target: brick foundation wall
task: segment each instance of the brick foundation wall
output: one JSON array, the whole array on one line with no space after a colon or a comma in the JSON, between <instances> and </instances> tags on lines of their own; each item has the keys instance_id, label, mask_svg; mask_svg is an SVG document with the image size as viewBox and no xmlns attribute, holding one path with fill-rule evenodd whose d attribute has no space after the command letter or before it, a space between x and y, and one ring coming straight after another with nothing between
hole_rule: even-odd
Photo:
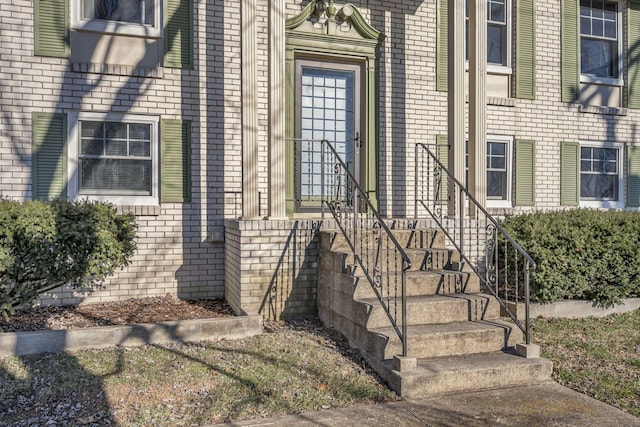
<instances>
[{"instance_id":1,"label":"brick foundation wall","mask_svg":"<svg viewBox=\"0 0 640 427\"><path fill-rule=\"evenodd\" d=\"M264 318L277 320L317 314L316 297L316 290L318 259L318 229L331 226L332 221L312 220L229 220L225 222L226 255L226 283L225 298L237 313L260 313Z\"/></svg>"}]
</instances>

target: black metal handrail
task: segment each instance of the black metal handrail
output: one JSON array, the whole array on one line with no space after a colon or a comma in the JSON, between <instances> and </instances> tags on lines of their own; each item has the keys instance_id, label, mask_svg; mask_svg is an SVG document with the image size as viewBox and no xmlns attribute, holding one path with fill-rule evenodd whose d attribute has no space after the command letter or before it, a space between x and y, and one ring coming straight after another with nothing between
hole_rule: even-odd
<instances>
[{"instance_id":1,"label":"black metal handrail","mask_svg":"<svg viewBox=\"0 0 640 427\"><path fill-rule=\"evenodd\" d=\"M533 259L487 211L451 173L430 149L428 144L418 143L416 147L415 160L415 197L414 216L418 218L418 206L422 205L434 221L444 232L451 243L459 252L461 257L480 278L482 284L494 295L507 314L525 335L526 343L530 345L530 270L535 270L537 266ZM521 292L524 299L525 309L525 318L521 320L517 315L517 310L512 310L512 302L517 307ZM521 279L524 284L524 290L519 287Z\"/></svg>"},{"instance_id":2,"label":"black metal handrail","mask_svg":"<svg viewBox=\"0 0 640 427\"><path fill-rule=\"evenodd\" d=\"M406 357L408 353L406 295L406 271L411 268L411 260L379 213L358 181L357 162L347 163L327 139L314 141L308 140L295 140L294 143L306 143L319 145L320 152L308 149L305 164L315 164L320 153L320 183L306 182L307 187L299 191L305 195L299 199L311 200L317 191L319 185L323 217L326 207L333 216L352 253L354 264L360 268L370 285L402 344L402 356ZM355 145L359 142L356 138Z\"/></svg>"}]
</instances>

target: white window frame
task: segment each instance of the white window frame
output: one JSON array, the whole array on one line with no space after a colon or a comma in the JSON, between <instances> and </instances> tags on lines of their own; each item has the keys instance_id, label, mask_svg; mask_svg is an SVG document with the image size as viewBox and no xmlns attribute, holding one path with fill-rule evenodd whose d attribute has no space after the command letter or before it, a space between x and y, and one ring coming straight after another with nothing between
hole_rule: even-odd
<instances>
[{"instance_id":1,"label":"white window frame","mask_svg":"<svg viewBox=\"0 0 640 427\"><path fill-rule=\"evenodd\" d=\"M84 112L76 112L68 113L67 153L68 157L68 197L72 200L87 199L108 202L118 205L139 205L144 206L159 205L159 116L154 116L127 114ZM106 121L151 124L151 145L150 149L152 166L151 172L152 176L151 195L124 195L79 193L79 170L80 138L79 125L80 121Z\"/></svg>"},{"instance_id":2,"label":"white window frame","mask_svg":"<svg viewBox=\"0 0 640 427\"><path fill-rule=\"evenodd\" d=\"M603 208L624 208L624 166L623 162L624 158L624 144L622 143L595 141L580 141L580 149L584 147L603 148L612 148L617 149L618 179L618 191L617 200L582 200L580 193L581 184L579 180L578 190L578 195L580 199L579 203L580 207ZM581 155L579 150L578 167L578 175L580 181L582 176L581 165Z\"/></svg>"},{"instance_id":3,"label":"white window frame","mask_svg":"<svg viewBox=\"0 0 640 427\"><path fill-rule=\"evenodd\" d=\"M162 1L158 0L154 0L154 14L155 26L125 22L105 20L87 19L82 17L82 0L71 0L71 29L113 34L117 34L153 38L160 38L162 33L162 13L161 11Z\"/></svg>"},{"instance_id":4,"label":"white window frame","mask_svg":"<svg viewBox=\"0 0 640 427\"><path fill-rule=\"evenodd\" d=\"M498 135L487 135L486 140L487 144L492 143L501 143L506 144L505 160L506 176L507 182L506 195L506 199L490 199L486 197L487 208L512 208L512 193L513 169L512 165L513 157L513 142L514 138L512 136ZM488 170L485 166L485 173L488 174ZM484 179L488 179L488 177Z\"/></svg>"},{"instance_id":5,"label":"white window frame","mask_svg":"<svg viewBox=\"0 0 640 427\"><path fill-rule=\"evenodd\" d=\"M512 75L512 39L513 35L512 26L513 17L512 10L512 0L505 0L506 35L505 45L506 53L506 65L500 65L487 62L486 64L487 68L487 72L493 74ZM466 20L468 29L469 16L467 10ZM467 59L466 64L466 70L469 71L469 62ZM487 18L487 29L489 24L489 23Z\"/></svg>"},{"instance_id":6,"label":"white window frame","mask_svg":"<svg viewBox=\"0 0 640 427\"><path fill-rule=\"evenodd\" d=\"M513 143L514 139L512 136L500 135L487 135L486 140L487 145L490 143L502 143L506 144L506 151L505 155L506 165L505 163L507 181L506 198L504 199L490 199L486 196L486 208L509 208L513 207L512 200L512 181L513 169L512 165L513 151ZM467 136L466 140L465 165L465 184L468 188L468 146L469 142ZM484 168L485 174L489 173L486 167L486 155L485 158L485 166ZM485 176L485 183L488 178L489 177Z\"/></svg>"},{"instance_id":7,"label":"white window frame","mask_svg":"<svg viewBox=\"0 0 640 427\"><path fill-rule=\"evenodd\" d=\"M623 28L624 24L623 19L623 5L621 1L615 0L604 0L610 3L616 3L617 7L616 19L617 21L617 51L618 59L617 63L618 73L618 77L616 78L599 77L586 75L582 74L582 70L580 70L580 83L590 83L614 86L624 86L624 60L623 37ZM578 66L581 67L582 58L581 45L582 34L581 33L581 26L580 1L578 1Z\"/></svg>"}]
</instances>

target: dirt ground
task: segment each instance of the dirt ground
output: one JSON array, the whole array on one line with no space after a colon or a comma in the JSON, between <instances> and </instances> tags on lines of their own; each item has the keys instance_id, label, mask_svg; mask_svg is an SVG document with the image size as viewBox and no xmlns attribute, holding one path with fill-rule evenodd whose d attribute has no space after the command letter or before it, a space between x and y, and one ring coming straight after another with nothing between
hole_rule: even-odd
<instances>
[{"instance_id":1,"label":"dirt ground","mask_svg":"<svg viewBox=\"0 0 640 427\"><path fill-rule=\"evenodd\" d=\"M140 323L151 323L164 321L222 317L234 316L234 312L228 304L222 299L187 301L168 295L164 297L152 297L131 299L117 302L109 302L60 307L37 307L19 312L7 319L0 317L0 332L10 332L44 330L60 330L95 326L124 325Z\"/></svg>"}]
</instances>

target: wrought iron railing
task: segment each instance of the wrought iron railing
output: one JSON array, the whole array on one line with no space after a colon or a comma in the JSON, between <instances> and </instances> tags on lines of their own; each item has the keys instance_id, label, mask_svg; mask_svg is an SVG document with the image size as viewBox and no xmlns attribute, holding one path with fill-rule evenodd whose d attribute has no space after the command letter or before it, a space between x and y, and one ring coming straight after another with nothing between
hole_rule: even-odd
<instances>
[{"instance_id":1,"label":"wrought iron railing","mask_svg":"<svg viewBox=\"0 0 640 427\"><path fill-rule=\"evenodd\" d=\"M356 177L359 176L357 162L347 162L343 159L344 153L338 153L333 144L326 140L295 140L296 163L300 169L295 173L300 182L296 184L296 201L311 203L318 199L322 201L321 208L323 217L327 211L332 215L349 247L353 263L362 273L370 285L389 319L402 344L403 357L407 355L406 271L411 268L410 258L380 215ZM357 148L358 140L353 142ZM357 158L357 149L356 154L352 157Z\"/></svg>"},{"instance_id":2,"label":"wrought iron railing","mask_svg":"<svg viewBox=\"0 0 640 427\"><path fill-rule=\"evenodd\" d=\"M415 160L415 217L418 218L420 207L424 208L432 219L445 233L449 241L459 252L463 261L477 274L485 288L497 298L504 312L509 316L525 335L526 344L530 344L529 284L530 270L536 269L536 263L531 257L487 211L449 171L430 149L434 147L439 154L447 155L447 146L443 145L436 146L419 143L416 147ZM524 318L518 316L518 302L524 302L525 309Z\"/></svg>"}]
</instances>

